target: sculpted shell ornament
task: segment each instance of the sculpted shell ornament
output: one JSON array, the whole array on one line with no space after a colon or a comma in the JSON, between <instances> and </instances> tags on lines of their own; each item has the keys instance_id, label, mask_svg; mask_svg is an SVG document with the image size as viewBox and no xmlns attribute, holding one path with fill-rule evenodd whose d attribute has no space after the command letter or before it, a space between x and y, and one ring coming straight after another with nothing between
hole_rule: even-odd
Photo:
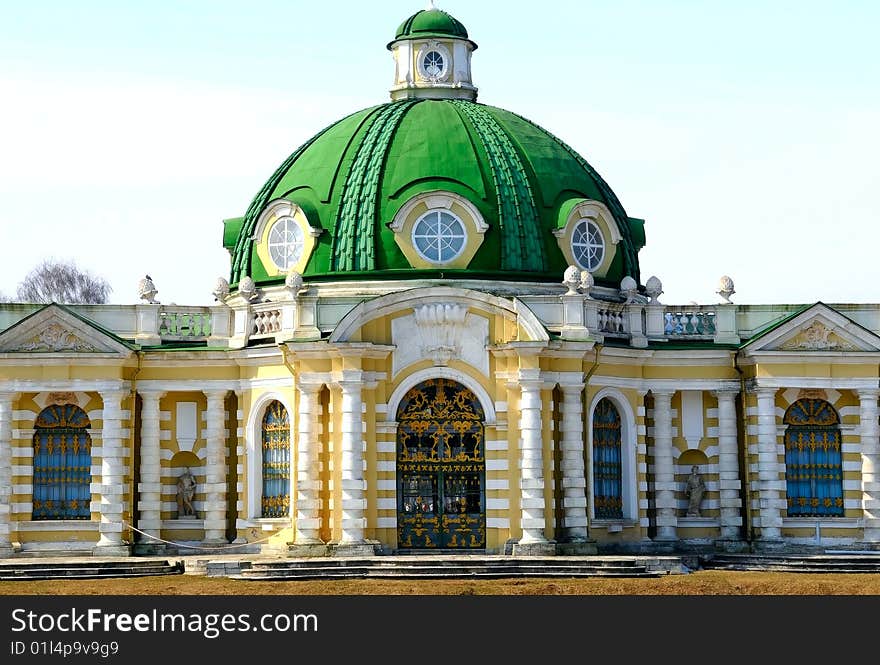
<instances>
[{"instance_id":1,"label":"sculpted shell ornament","mask_svg":"<svg viewBox=\"0 0 880 665\"><path fill-rule=\"evenodd\" d=\"M60 352L64 351L85 352L99 352L100 350L57 323L53 323L40 333L18 347L15 351L46 352Z\"/></svg>"}]
</instances>

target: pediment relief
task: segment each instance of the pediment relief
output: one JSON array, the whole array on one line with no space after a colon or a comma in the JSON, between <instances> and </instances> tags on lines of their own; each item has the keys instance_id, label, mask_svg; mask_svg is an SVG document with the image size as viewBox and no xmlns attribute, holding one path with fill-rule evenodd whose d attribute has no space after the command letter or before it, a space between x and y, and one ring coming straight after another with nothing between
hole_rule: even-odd
<instances>
[{"instance_id":1,"label":"pediment relief","mask_svg":"<svg viewBox=\"0 0 880 665\"><path fill-rule=\"evenodd\" d=\"M754 339L746 345L748 352L831 353L840 352L880 352L880 337L851 319L824 304L820 303L794 317L777 328Z\"/></svg>"},{"instance_id":2,"label":"pediment relief","mask_svg":"<svg viewBox=\"0 0 880 665\"><path fill-rule=\"evenodd\" d=\"M814 321L810 325L799 330L797 334L780 345L778 350L791 351L855 351L864 350L843 338L831 328L829 328L820 321Z\"/></svg>"},{"instance_id":3,"label":"pediment relief","mask_svg":"<svg viewBox=\"0 0 880 665\"><path fill-rule=\"evenodd\" d=\"M0 334L0 353L94 353L128 355L131 351L125 344L57 305L49 305L15 324Z\"/></svg>"}]
</instances>

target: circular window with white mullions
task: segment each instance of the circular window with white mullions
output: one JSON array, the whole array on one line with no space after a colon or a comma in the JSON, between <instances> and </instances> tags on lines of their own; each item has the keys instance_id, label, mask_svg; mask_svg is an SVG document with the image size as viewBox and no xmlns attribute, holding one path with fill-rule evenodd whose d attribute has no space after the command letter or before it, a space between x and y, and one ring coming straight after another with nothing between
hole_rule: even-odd
<instances>
[{"instance_id":1,"label":"circular window with white mullions","mask_svg":"<svg viewBox=\"0 0 880 665\"><path fill-rule=\"evenodd\" d=\"M575 260L581 268L592 272L597 270L602 263L605 251L605 243L600 228L593 222L583 218L576 225L573 231L571 242L572 253Z\"/></svg>"},{"instance_id":2,"label":"circular window with white mullions","mask_svg":"<svg viewBox=\"0 0 880 665\"><path fill-rule=\"evenodd\" d=\"M442 54L439 51L433 50L424 55L423 62L423 67L427 75L431 78L440 78L445 70L445 60Z\"/></svg>"},{"instance_id":3,"label":"circular window with white mullions","mask_svg":"<svg viewBox=\"0 0 880 665\"><path fill-rule=\"evenodd\" d=\"M268 246L270 258L280 270L285 271L298 263L302 256L304 248L304 234L300 225L291 217L282 217L271 227L268 238Z\"/></svg>"},{"instance_id":4,"label":"circular window with white mullions","mask_svg":"<svg viewBox=\"0 0 880 665\"><path fill-rule=\"evenodd\" d=\"M412 235L413 245L421 257L433 263L447 263L459 257L464 250L467 238L465 227L461 220L446 210L430 211L419 218L413 228Z\"/></svg>"}]
</instances>

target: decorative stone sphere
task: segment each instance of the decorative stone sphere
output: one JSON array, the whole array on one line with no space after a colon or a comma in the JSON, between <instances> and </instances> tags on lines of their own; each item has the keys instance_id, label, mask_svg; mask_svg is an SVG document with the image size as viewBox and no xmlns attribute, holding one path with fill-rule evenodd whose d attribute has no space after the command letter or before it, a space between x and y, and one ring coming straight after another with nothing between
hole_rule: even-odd
<instances>
[{"instance_id":1,"label":"decorative stone sphere","mask_svg":"<svg viewBox=\"0 0 880 665\"><path fill-rule=\"evenodd\" d=\"M251 301L255 299L257 295L256 286L254 280L249 276L245 276L239 283L238 290L239 294L247 301Z\"/></svg>"},{"instance_id":2,"label":"decorative stone sphere","mask_svg":"<svg viewBox=\"0 0 880 665\"><path fill-rule=\"evenodd\" d=\"M285 281L285 287L290 291L293 296L295 296L302 290L304 282L303 277L299 272L292 271L287 274Z\"/></svg>"},{"instance_id":3,"label":"decorative stone sphere","mask_svg":"<svg viewBox=\"0 0 880 665\"><path fill-rule=\"evenodd\" d=\"M735 294L734 283L731 277L725 275L720 278L717 293L721 296L724 302L730 304L730 296Z\"/></svg>"},{"instance_id":4,"label":"decorative stone sphere","mask_svg":"<svg viewBox=\"0 0 880 665\"><path fill-rule=\"evenodd\" d=\"M584 295L590 296L595 283L593 275L587 270L582 270L580 273L580 281L579 288Z\"/></svg>"},{"instance_id":5,"label":"decorative stone sphere","mask_svg":"<svg viewBox=\"0 0 880 665\"><path fill-rule=\"evenodd\" d=\"M230 292L229 282L223 277L218 277L216 281L214 289L212 292L216 301L224 302Z\"/></svg>"},{"instance_id":6,"label":"decorative stone sphere","mask_svg":"<svg viewBox=\"0 0 880 665\"><path fill-rule=\"evenodd\" d=\"M577 289L580 284L580 269L576 266L572 265L567 267L564 273L562 284L568 288L566 295L577 295Z\"/></svg>"},{"instance_id":7,"label":"decorative stone sphere","mask_svg":"<svg viewBox=\"0 0 880 665\"><path fill-rule=\"evenodd\" d=\"M620 289L621 295L625 297L627 303L630 303L634 301L637 295L638 285L635 279L628 275L621 280Z\"/></svg>"},{"instance_id":8,"label":"decorative stone sphere","mask_svg":"<svg viewBox=\"0 0 880 665\"><path fill-rule=\"evenodd\" d=\"M645 286L646 288L645 292L650 298L650 304L658 304L658 298L663 293L662 282L655 276L651 276L647 281Z\"/></svg>"}]
</instances>

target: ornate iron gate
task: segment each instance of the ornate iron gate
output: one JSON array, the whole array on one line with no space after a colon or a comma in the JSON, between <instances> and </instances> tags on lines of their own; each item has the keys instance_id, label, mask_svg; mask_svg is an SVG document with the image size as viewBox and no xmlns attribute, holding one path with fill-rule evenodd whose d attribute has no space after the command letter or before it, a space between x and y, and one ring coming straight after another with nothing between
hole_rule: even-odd
<instances>
[{"instance_id":1,"label":"ornate iron gate","mask_svg":"<svg viewBox=\"0 0 880 665\"><path fill-rule=\"evenodd\" d=\"M433 378L408 390L398 410L397 462L398 518L398 547L402 549L485 549L485 464L483 411L474 394L467 388L451 380Z\"/></svg>"}]
</instances>

